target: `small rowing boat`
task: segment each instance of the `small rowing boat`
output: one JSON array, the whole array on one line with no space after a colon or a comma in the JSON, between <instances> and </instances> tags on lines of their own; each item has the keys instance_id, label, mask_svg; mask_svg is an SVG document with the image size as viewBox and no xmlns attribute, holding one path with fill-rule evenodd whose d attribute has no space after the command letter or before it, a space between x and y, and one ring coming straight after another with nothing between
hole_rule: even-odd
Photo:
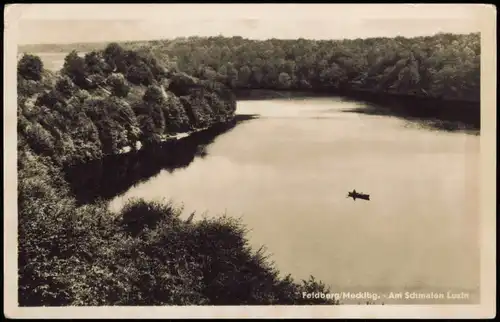
<instances>
[{"instance_id":1,"label":"small rowing boat","mask_svg":"<svg viewBox=\"0 0 500 322\"><path fill-rule=\"evenodd\" d=\"M370 195L356 192L355 188L352 192L348 192L348 194L347 198L351 198L355 201L357 199L370 200Z\"/></svg>"}]
</instances>

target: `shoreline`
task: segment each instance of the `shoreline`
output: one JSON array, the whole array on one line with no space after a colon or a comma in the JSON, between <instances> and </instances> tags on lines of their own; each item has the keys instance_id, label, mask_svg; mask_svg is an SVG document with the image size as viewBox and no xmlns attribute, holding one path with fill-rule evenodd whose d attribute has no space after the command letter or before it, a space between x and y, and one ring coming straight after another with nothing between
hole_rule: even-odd
<instances>
[{"instance_id":1,"label":"shoreline","mask_svg":"<svg viewBox=\"0 0 500 322\"><path fill-rule=\"evenodd\" d=\"M188 166L197 157L205 157L205 147L222 134L227 133L240 123L257 118L257 115L238 114L229 122L215 124L208 128L192 132L188 135L179 135L164 141L145 145L138 149L132 149L123 153L106 155L102 157L65 166L63 172L72 192L79 204L90 204L99 199L106 202L126 191L137 183L147 180L162 170L173 171ZM113 182L112 187L107 183Z\"/></svg>"},{"instance_id":2,"label":"shoreline","mask_svg":"<svg viewBox=\"0 0 500 322\"><path fill-rule=\"evenodd\" d=\"M212 127L206 127L204 128L196 129L192 131L188 132L181 132L177 133L174 135L162 135L159 143L157 144L161 144L167 142L178 141L182 139L190 136L196 133L206 130L210 129ZM139 140L135 142L135 148L130 146L131 145L120 148L118 152L114 154L108 154L103 156L103 157L115 155L120 155L127 154L133 151L137 151L141 150L144 146L143 142Z\"/></svg>"},{"instance_id":3,"label":"shoreline","mask_svg":"<svg viewBox=\"0 0 500 322\"><path fill-rule=\"evenodd\" d=\"M325 90L294 90L237 88L239 89L231 89L237 101L242 101L307 98L327 98L338 97L348 100L362 101L369 104L366 106L342 111L346 113L357 113L369 115L376 115L398 117L408 121L417 123L423 128L447 132L461 132L472 135L480 136L480 123L476 120L469 120L475 116L480 119L480 112L475 115L480 106L479 102L452 100L446 100L435 98L389 93L379 93L367 90L356 90L350 89L342 91L336 90L329 91ZM219 122L203 128L199 128L188 132L181 132L169 135L164 133L158 143L146 144L139 140L135 144L122 147L114 154L103 154L102 158L119 155L124 155L139 151L147 147L161 145L165 143L174 142L190 137L195 134L230 125L241 121L258 117L257 115L235 114L231 120L223 123ZM466 115L460 115L454 119L445 113L454 112L451 108ZM424 107L418 103L430 103ZM409 105L402 106L405 102Z\"/></svg>"},{"instance_id":4,"label":"shoreline","mask_svg":"<svg viewBox=\"0 0 500 322\"><path fill-rule=\"evenodd\" d=\"M425 127L450 132L465 131L479 136L480 130L480 117L481 113L480 102L461 100L447 99L390 93L379 93L366 90L349 90L322 91L253 89L232 89L238 101L308 98L319 98L338 97L348 100L361 101L367 103L366 107L345 111L347 112L378 115L393 116L420 123Z\"/></svg>"},{"instance_id":5,"label":"shoreline","mask_svg":"<svg viewBox=\"0 0 500 322\"><path fill-rule=\"evenodd\" d=\"M231 89L236 96L238 100L248 100L266 98L278 98L313 97L329 97L334 96L353 97L357 95L388 97L397 97L431 101L450 102L477 104L481 102L472 100L428 96L422 95L408 94L393 92L389 92L375 91L367 89L352 88L336 89L280 89L258 88L233 88Z\"/></svg>"},{"instance_id":6,"label":"shoreline","mask_svg":"<svg viewBox=\"0 0 500 322\"><path fill-rule=\"evenodd\" d=\"M81 163L69 164L68 167L77 167L89 163L105 159L111 157L123 156L141 151L171 143L178 142L192 137L196 135L202 135L207 132L229 129L242 122L258 118L258 115L254 114L235 114L230 121L222 122L218 122L206 127L197 129L187 132L180 132L173 135L162 135L160 142L149 144L144 144L141 140L135 141L135 147L128 145L119 149L118 152L109 154L102 154L102 157L91 159Z\"/></svg>"},{"instance_id":7,"label":"shoreline","mask_svg":"<svg viewBox=\"0 0 500 322\"><path fill-rule=\"evenodd\" d=\"M218 122L206 127L195 129L191 131L187 132L180 132L173 135L162 135L160 142L148 145L146 145L140 141L136 141L135 146L135 150L133 147L129 146L122 147L117 153L113 154L103 155L105 157L116 155L120 155L127 154L132 152L141 150L141 149L153 146L161 145L165 143L175 142L191 137L196 134L200 134L207 131L217 130L218 129L229 128L241 122L257 118L259 115L249 114L235 114L232 119L226 122Z\"/></svg>"}]
</instances>

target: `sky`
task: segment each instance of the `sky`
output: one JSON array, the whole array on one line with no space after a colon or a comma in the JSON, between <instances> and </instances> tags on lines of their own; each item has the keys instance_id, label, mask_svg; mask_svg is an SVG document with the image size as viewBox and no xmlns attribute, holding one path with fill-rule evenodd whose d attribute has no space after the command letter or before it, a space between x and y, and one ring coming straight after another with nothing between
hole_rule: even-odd
<instances>
[{"instance_id":1,"label":"sky","mask_svg":"<svg viewBox=\"0 0 500 322\"><path fill-rule=\"evenodd\" d=\"M277 38L288 39L292 38L329 39L381 37L433 35L438 32L467 33L480 30L482 18L480 11L489 9L484 5L462 4L262 4L21 4L8 7L5 14L6 28L17 25L17 44L94 42L161 39L195 36L239 36L255 39Z\"/></svg>"}]
</instances>

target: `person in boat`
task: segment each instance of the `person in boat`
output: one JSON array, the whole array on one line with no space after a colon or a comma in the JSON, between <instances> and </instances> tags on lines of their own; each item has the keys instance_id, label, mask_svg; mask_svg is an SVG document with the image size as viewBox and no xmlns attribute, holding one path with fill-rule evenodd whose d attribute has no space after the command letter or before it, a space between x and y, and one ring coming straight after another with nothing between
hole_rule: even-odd
<instances>
[{"instance_id":1,"label":"person in boat","mask_svg":"<svg viewBox=\"0 0 500 322\"><path fill-rule=\"evenodd\" d=\"M369 195L361 193L356 192L356 191L354 188L352 192L348 192L348 194L347 198L351 197L354 201L358 198L359 199L370 200Z\"/></svg>"}]
</instances>

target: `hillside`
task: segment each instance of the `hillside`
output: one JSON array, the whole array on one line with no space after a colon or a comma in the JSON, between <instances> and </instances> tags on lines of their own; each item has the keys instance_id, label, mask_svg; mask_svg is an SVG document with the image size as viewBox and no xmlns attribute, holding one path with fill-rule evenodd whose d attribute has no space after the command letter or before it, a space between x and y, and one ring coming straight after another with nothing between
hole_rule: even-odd
<instances>
[{"instance_id":1,"label":"hillside","mask_svg":"<svg viewBox=\"0 0 500 322\"><path fill-rule=\"evenodd\" d=\"M143 145L158 143L167 137L182 132L188 132L230 121L234 116L236 104L232 94L224 85L215 81L201 80L169 67L167 62L159 62L150 52L126 50L116 44L111 44L101 51L89 52L82 58L73 50L65 59L65 64L60 72L52 73L43 69L43 64L37 56L25 55L19 62L18 98L19 124L19 136L25 138L35 153L51 157L58 164L90 161L106 155L115 154L125 147L134 147L139 140Z\"/></svg>"}]
</instances>

